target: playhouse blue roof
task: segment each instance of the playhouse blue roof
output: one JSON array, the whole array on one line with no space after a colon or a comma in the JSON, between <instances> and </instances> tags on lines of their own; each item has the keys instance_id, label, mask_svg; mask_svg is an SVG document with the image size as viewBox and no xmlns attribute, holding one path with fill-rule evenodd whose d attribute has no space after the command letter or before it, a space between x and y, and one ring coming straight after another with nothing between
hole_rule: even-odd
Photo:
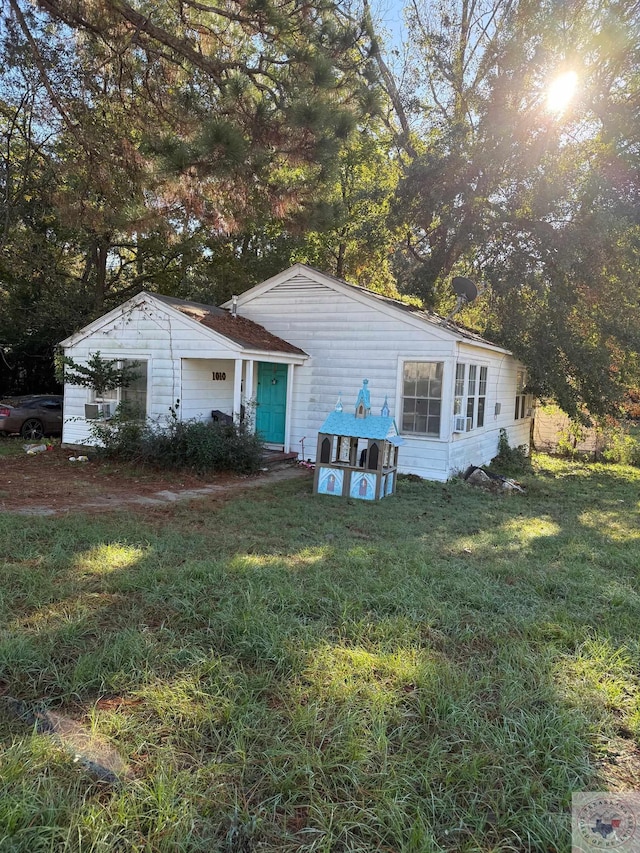
<instances>
[{"instance_id":1,"label":"playhouse blue roof","mask_svg":"<svg viewBox=\"0 0 640 853\"><path fill-rule=\"evenodd\" d=\"M397 428L393 417L374 416L370 415L365 418L356 418L354 414L333 411L329 414L319 431L321 433L367 439L386 439L396 445L404 444L404 440L397 434Z\"/></svg>"}]
</instances>

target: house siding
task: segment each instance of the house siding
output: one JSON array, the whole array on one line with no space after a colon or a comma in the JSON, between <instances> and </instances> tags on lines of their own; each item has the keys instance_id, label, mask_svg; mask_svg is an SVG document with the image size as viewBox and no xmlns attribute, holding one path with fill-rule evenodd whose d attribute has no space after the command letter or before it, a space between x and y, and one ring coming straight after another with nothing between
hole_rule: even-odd
<instances>
[{"instance_id":1,"label":"house siding","mask_svg":"<svg viewBox=\"0 0 640 853\"><path fill-rule=\"evenodd\" d=\"M65 354L82 364L97 352L107 359L139 359L148 361L148 381L147 414L152 420L160 420L169 416L169 411L181 396L182 372L182 359L192 356L202 357L210 355L212 360L228 357L229 351L222 344L218 347L205 330L201 331L187 320L171 316L151 303L146 301L126 310L73 345L65 348ZM86 388L65 384L63 442L69 444L95 444L91 433L91 423L84 419L84 404L89 401L91 392ZM192 388L190 402L195 407L196 388Z\"/></svg>"},{"instance_id":2,"label":"house siding","mask_svg":"<svg viewBox=\"0 0 640 853\"><path fill-rule=\"evenodd\" d=\"M496 455L501 428L505 430L511 446L529 445L531 418L525 418L515 421L514 412L516 389L516 375L519 364L511 355L495 353L469 344L460 344L458 361L468 364L486 365L488 369L487 378L487 389L484 426L465 433L452 433L449 462L451 475L463 472L471 465L487 464ZM500 405L500 413L496 414L496 404Z\"/></svg>"},{"instance_id":3,"label":"house siding","mask_svg":"<svg viewBox=\"0 0 640 853\"><path fill-rule=\"evenodd\" d=\"M203 420L211 417L211 410L216 409L231 415L233 411L234 371L234 359L182 359L182 395L180 399L180 411L182 419L194 419ZM213 379L214 374L225 374L225 380Z\"/></svg>"},{"instance_id":4,"label":"house siding","mask_svg":"<svg viewBox=\"0 0 640 853\"><path fill-rule=\"evenodd\" d=\"M530 418L514 421L517 362L511 355L488 344L462 338L452 330L430 322L355 288L295 270L240 295L237 312L310 355L301 365L282 352L263 354L265 358L240 352L237 345L154 301L152 295L143 294L143 301L132 301L73 337L64 351L80 363L99 351L104 358L141 359L148 363L147 416L162 421L180 399L178 414L180 418L209 418L212 408L231 414L239 383L233 381L238 358L253 363L253 384L244 375L245 387L256 389L256 369L259 361L290 362L285 446L315 460L318 430L341 394L345 410L354 405L364 377L369 380L373 412L378 414L386 398L405 443L400 449L398 470L441 482L471 465L487 464L496 453L501 428L506 429L511 446L529 444ZM402 433L402 366L404 361L443 362L441 430L438 437ZM464 433L453 433L453 404L456 364L461 362L488 367L484 426ZM63 442L70 444L92 444L90 425L84 418L84 404L90 400L90 390L66 385ZM226 373L224 380L212 378L214 373Z\"/></svg>"},{"instance_id":5,"label":"house siding","mask_svg":"<svg viewBox=\"0 0 640 853\"><path fill-rule=\"evenodd\" d=\"M367 377L372 394L372 411L380 410L386 396L405 443L400 449L398 470L434 480L444 481L470 464L483 465L496 455L500 428L506 428L511 444L528 444L529 420L513 422L517 363L510 355L471 343L461 342L449 332L404 318L400 309L392 314L376 305L372 298L371 305L303 274L297 274L261 292L240 296L239 313L308 352L311 357L306 364L295 369L291 419L291 448L300 451L304 436L304 457L315 460L318 430L341 392L344 407L354 404L363 379ZM444 365L442 430L438 439L403 433L401 428L402 364L403 360L442 361ZM453 434L453 389L456 361L488 365L488 380L485 427L463 434ZM500 415L494 415L496 401L501 404Z\"/></svg>"}]
</instances>

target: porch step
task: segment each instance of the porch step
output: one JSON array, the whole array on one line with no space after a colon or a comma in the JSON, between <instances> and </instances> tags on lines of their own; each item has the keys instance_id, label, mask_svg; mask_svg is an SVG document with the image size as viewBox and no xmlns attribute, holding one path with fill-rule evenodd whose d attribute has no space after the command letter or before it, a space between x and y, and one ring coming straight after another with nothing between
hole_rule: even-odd
<instances>
[{"instance_id":1,"label":"porch step","mask_svg":"<svg viewBox=\"0 0 640 853\"><path fill-rule=\"evenodd\" d=\"M299 455L295 452L290 452L286 453L282 451L270 450L265 450L262 456L261 467L270 469L292 465L297 461Z\"/></svg>"}]
</instances>

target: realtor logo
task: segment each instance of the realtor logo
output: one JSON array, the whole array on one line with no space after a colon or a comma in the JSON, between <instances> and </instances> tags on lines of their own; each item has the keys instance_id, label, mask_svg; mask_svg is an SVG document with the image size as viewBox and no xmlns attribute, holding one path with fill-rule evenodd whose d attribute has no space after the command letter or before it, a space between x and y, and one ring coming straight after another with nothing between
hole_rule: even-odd
<instances>
[{"instance_id":1,"label":"realtor logo","mask_svg":"<svg viewBox=\"0 0 640 853\"><path fill-rule=\"evenodd\" d=\"M585 853L589 851L603 851L610 850L619 853L638 853L640 849L640 792L610 793L587 793L581 792L572 795L572 853Z\"/></svg>"}]
</instances>

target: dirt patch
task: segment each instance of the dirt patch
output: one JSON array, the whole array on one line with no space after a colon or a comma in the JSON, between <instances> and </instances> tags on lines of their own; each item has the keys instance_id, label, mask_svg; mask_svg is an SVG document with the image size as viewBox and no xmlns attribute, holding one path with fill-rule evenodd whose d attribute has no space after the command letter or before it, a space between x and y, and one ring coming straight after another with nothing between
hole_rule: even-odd
<instances>
[{"instance_id":1,"label":"dirt patch","mask_svg":"<svg viewBox=\"0 0 640 853\"><path fill-rule=\"evenodd\" d=\"M0 457L0 476L3 488L0 497L0 511L39 515L55 515L73 510L93 513L120 509L124 507L151 507L215 494L224 495L265 483L270 480L284 479L304 473L294 466L250 476L218 474L201 477L190 473L161 471L114 463L90 456L88 462L70 462L69 457L75 455L72 450L54 446L51 450L32 456L22 453Z\"/></svg>"},{"instance_id":2,"label":"dirt patch","mask_svg":"<svg viewBox=\"0 0 640 853\"><path fill-rule=\"evenodd\" d=\"M596 763L599 778L603 780L603 790L614 791L627 791L640 790L640 750L633 740L632 737L613 737L608 740L604 754Z\"/></svg>"}]
</instances>

